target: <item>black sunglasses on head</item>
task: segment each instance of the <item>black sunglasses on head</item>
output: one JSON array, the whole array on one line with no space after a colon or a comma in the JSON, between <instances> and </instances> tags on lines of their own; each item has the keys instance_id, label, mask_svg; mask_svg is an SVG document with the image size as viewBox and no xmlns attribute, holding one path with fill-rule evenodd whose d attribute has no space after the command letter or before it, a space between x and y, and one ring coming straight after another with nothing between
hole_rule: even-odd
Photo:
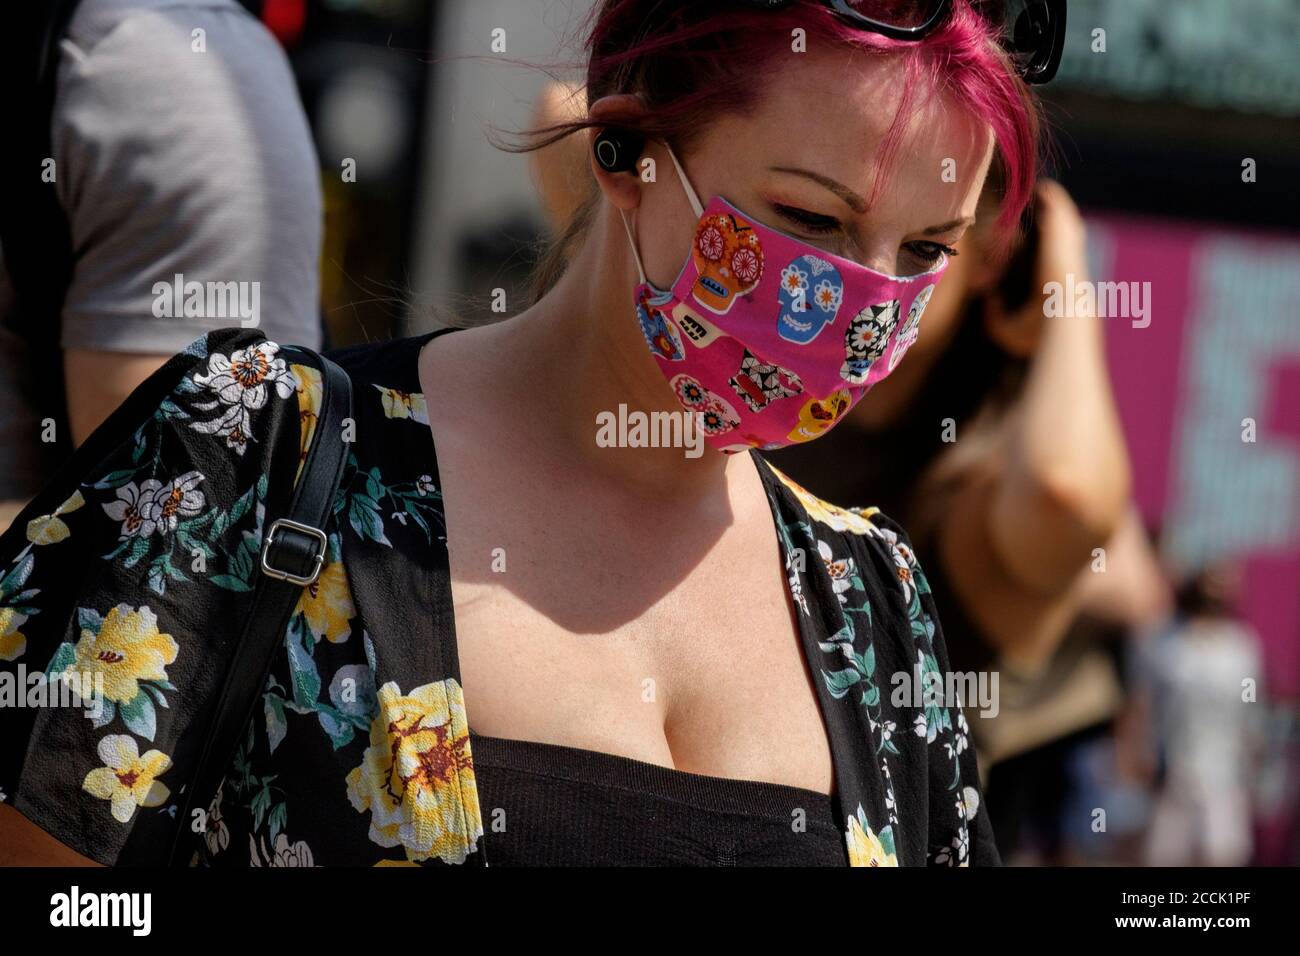
<instances>
[{"instance_id":1,"label":"black sunglasses on head","mask_svg":"<svg viewBox=\"0 0 1300 956\"><path fill-rule=\"evenodd\" d=\"M1001 41L1021 77L1029 84L1042 84L1051 80L1057 71L1063 50L1066 14L1066 0L970 0L972 7L1001 28ZM819 0L838 15L859 28L899 40L919 40L943 24L951 13L953 0ZM738 0L749 6L761 9L777 9L788 6L797 0Z\"/></svg>"}]
</instances>

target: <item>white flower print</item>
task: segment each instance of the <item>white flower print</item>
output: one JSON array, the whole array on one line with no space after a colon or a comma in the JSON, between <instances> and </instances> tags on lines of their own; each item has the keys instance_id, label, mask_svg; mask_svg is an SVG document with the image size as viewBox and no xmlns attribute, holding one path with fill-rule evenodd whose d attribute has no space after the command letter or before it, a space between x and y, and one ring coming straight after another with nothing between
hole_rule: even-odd
<instances>
[{"instance_id":1,"label":"white flower print","mask_svg":"<svg viewBox=\"0 0 1300 956\"><path fill-rule=\"evenodd\" d=\"M124 537L147 536L152 534L157 525L145 517L141 508L142 502L141 489L133 481L116 489L116 500L103 505L103 509L113 520L121 522L120 535Z\"/></svg>"},{"instance_id":2,"label":"white flower print","mask_svg":"<svg viewBox=\"0 0 1300 956\"><path fill-rule=\"evenodd\" d=\"M284 400L297 394L298 381L283 359L278 357L279 346L274 342L264 341L248 348L234 351L228 359L222 352L209 355L207 372L196 373L191 377L194 383L215 396L214 400L195 404L195 408L207 411L225 406L223 412L213 420L192 422L191 427L202 433L226 437L228 446L243 454L250 436L249 412L263 407L269 401L268 385L273 386L277 395Z\"/></svg>"},{"instance_id":3,"label":"white flower print","mask_svg":"<svg viewBox=\"0 0 1300 956\"><path fill-rule=\"evenodd\" d=\"M953 742L945 744L950 759L956 761L958 756L968 748L968 738L969 728L963 713L958 709L957 726L953 733Z\"/></svg>"},{"instance_id":4,"label":"white flower print","mask_svg":"<svg viewBox=\"0 0 1300 956\"><path fill-rule=\"evenodd\" d=\"M916 673L920 675L922 699L919 704L923 709L918 714L913 727L916 734L925 738L928 744L933 744L943 729L952 729L948 712L944 707L944 690L941 675L933 666L933 658L928 658L924 652L918 649L916 660Z\"/></svg>"},{"instance_id":5,"label":"white flower print","mask_svg":"<svg viewBox=\"0 0 1300 956\"><path fill-rule=\"evenodd\" d=\"M967 828L963 825L949 845L938 850L934 857L934 864L942 866L968 866L969 836Z\"/></svg>"},{"instance_id":6,"label":"white flower print","mask_svg":"<svg viewBox=\"0 0 1300 956\"><path fill-rule=\"evenodd\" d=\"M958 822L957 831L950 844L941 848L934 854L933 862L938 865L968 867L970 863L969 858L970 839L967 821L974 820L979 804L979 793L974 787L966 786L958 796L955 805Z\"/></svg>"},{"instance_id":7,"label":"white flower print","mask_svg":"<svg viewBox=\"0 0 1300 956\"><path fill-rule=\"evenodd\" d=\"M801 574L806 571L805 549L788 546L785 552L785 569L788 574L788 582L791 595L796 604L803 610L805 614L809 613L807 598L803 591Z\"/></svg>"},{"instance_id":8,"label":"white flower print","mask_svg":"<svg viewBox=\"0 0 1300 956\"><path fill-rule=\"evenodd\" d=\"M198 421L191 423L191 428L205 434L213 434L225 438L227 447L235 450L239 455L243 455L250 437L251 421L248 410L241 405L229 406L219 417L205 421ZM206 408L214 407L214 403L208 403ZM205 407L200 404L195 407Z\"/></svg>"},{"instance_id":9,"label":"white flower print","mask_svg":"<svg viewBox=\"0 0 1300 956\"><path fill-rule=\"evenodd\" d=\"M295 394L297 387L297 380L282 358L275 357L280 347L275 343L267 341L233 352L229 359L222 352L209 355L207 373L197 373L191 378L199 386L215 393L218 402L223 405L240 405L249 409L263 408L267 400L267 384L273 384L280 399L286 399ZM199 406L209 408L215 405Z\"/></svg>"},{"instance_id":10,"label":"white flower print","mask_svg":"<svg viewBox=\"0 0 1300 956\"><path fill-rule=\"evenodd\" d=\"M852 586L852 580L856 572L855 563L851 557L836 559L830 547L826 542L819 540L818 545L819 554L831 579L833 591L842 605L847 603L845 592L849 591Z\"/></svg>"},{"instance_id":11,"label":"white flower print","mask_svg":"<svg viewBox=\"0 0 1300 956\"><path fill-rule=\"evenodd\" d=\"M805 615L809 615L810 613L806 595L803 593L801 581L797 570L790 570L789 577L789 589L793 600Z\"/></svg>"},{"instance_id":12,"label":"white flower print","mask_svg":"<svg viewBox=\"0 0 1300 956\"><path fill-rule=\"evenodd\" d=\"M122 537L146 537L154 533L165 534L174 531L181 517L191 517L201 513L205 503L204 493L196 487L206 479L200 471L194 470L165 482L153 478L147 479L138 486L133 481L117 489L115 500L102 506L111 519L122 522L120 532Z\"/></svg>"},{"instance_id":13,"label":"white flower print","mask_svg":"<svg viewBox=\"0 0 1300 956\"><path fill-rule=\"evenodd\" d=\"M140 487L141 510L147 520L153 522L161 534L174 531L181 517L194 517L203 510L205 499L203 492L196 487L205 480L205 476L197 470L192 470L165 483L158 482L154 479L147 479Z\"/></svg>"},{"instance_id":14,"label":"white flower print","mask_svg":"<svg viewBox=\"0 0 1300 956\"><path fill-rule=\"evenodd\" d=\"M886 784L886 791L885 800L887 809L891 823L898 824L897 805L894 789L892 785L892 776L889 769L888 763L882 759L881 764L881 768ZM891 721L890 726L894 726Z\"/></svg>"},{"instance_id":15,"label":"white flower print","mask_svg":"<svg viewBox=\"0 0 1300 956\"><path fill-rule=\"evenodd\" d=\"M916 566L916 557L906 542L901 542L897 533L890 529L872 525L870 533L882 539L889 547L895 566L895 574L899 582L906 602L911 602L914 575L913 570Z\"/></svg>"}]
</instances>

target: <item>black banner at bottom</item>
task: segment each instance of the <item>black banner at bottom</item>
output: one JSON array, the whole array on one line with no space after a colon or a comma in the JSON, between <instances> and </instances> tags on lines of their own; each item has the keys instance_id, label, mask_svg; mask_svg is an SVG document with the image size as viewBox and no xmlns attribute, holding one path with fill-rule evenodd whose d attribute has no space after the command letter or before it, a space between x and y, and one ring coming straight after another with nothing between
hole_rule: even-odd
<instances>
[{"instance_id":1,"label":"black banner at bottom","mask_svg":"<svg viewBox=\"0 0 1300 956\"><path fill-rule=\"evenodd\" d=\"M837 933L851 926L865 940L933 938L993 943L1032 939L1064 941L1102 936L1187 941L1192 935L1229 947L1244 933L1266 931L1270 939L1287 938L1298 924L1295 869L1017 869L888 872L756 870L726 873L624 869L603 871L429 870L389 868L372 870L206 870L0 869L0 923L11 940L92 935L116 942L271 942L288 932L296 944L318 941L334 946L354 935L368 946L388 932L417 939L433 934L450 942L458 932L516 930L537 939L560 934L569 942L588 936L605 947L623 937L627 944L689 926L692 936L715 929L732 944L751 929L767 938L777 927L816 939L818 922ZM614 915L626 932L610 937L609 920Z\"/></svg>"}]
</instances>

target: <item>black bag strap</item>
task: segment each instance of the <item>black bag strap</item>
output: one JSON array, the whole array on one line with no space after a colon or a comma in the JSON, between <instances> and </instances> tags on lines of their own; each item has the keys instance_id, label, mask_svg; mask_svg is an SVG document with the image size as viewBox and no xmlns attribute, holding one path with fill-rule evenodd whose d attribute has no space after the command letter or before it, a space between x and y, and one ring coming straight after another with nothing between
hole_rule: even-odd
<instances>
[{"instance_id":1,"label":"black bag strap","mask_svg":"<svg viewBox=\"0 0 1300 956\"><path fill-rule=\"evenodd\" d=\"M324 563L327 546L327 526L348 454L342 425L352 415L352 389L348 374L332 361L306 348L285 346L282 356L321 369L321 405L311 445L286 515L272 521L265 534L260 559L261 572L241 636L232 655L221 694L196 769L185 790L169 860L171 866L188 866L193 811L200 808L205 811L233 760L241 736L247 726L266 683L269 671L303 587L314 582Z\"/></svg>"}]
</instances>

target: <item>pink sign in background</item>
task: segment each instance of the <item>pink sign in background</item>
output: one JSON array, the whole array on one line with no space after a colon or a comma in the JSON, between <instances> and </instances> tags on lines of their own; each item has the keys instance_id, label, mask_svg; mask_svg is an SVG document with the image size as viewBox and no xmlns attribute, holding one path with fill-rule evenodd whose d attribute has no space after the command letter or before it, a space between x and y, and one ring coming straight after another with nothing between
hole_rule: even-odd
<instances>
[{"instance_id":1,"label":"pink sign in background","mask_svg":"<svg viewBox=\"0 0 1300 956\"><path fill-rule=\"evenodd\" d=\"M1232 230L1221 226L1112 215L1088 215L1094 276L1098 280L1151 283L1150 324L1144 327L1124 316L1104 320L1110 369L1134 470L1134 492L1145 521L1166 535L1178 525L1201 522L1211 529L1233 521L1233 511L1214 514L1188 507L1197 487L1215 486L1213 508L1232 509L1243 517L1224 553L1240 560L1245 574L1242 613L1259 634L1263 645L1266 691L1276 698L1300 699L1300 447L1300 235ZM1256 440L1210 460L1187 452L1188 434L1197 428L1237 428L1247 415L1256 421ZM1271 487L1276 493L1281 475L1283 505L1261 501L1254 492L1261 452L1269 456ZM1233 283L1253 283L1246 289L1267 285L1266 307L1232 296ZM1205 416L1218 400L1222 415ZM1223 373L1224 359L1233 359L1234 369ZM1234 399L1239 393L1250 397L1238 407ZM1234 382L1230 377L1245 375L1251 380Z\"/></svg>"}]
</instances>

